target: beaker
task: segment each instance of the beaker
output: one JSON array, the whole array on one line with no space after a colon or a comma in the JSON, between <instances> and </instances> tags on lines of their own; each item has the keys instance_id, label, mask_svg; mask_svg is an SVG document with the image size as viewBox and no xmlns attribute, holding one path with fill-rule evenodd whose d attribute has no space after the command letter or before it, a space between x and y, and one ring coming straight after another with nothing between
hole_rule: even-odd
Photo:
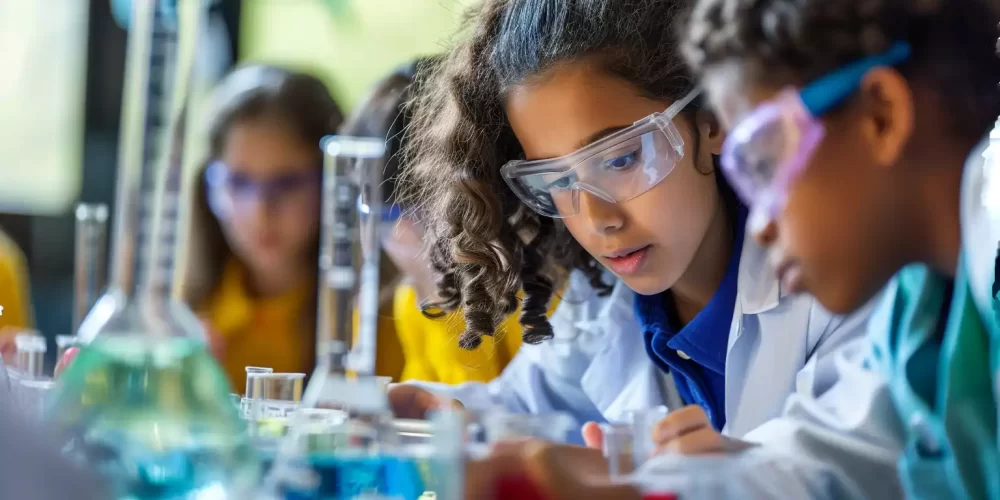
<instances>
[{"instance_id":1,"label":"beaker","mask_svg":"<svg viewBox=\"0 0 1000 500\"><path fill-rule=\"evenodd\" d=\"M42 377L44 373L44 358L47 351L47 344L44 337L36 333L22 333L15 336L16 355L15 367L23 378L35 378Z\"/></svg>"},{"instance_id":2,"label":"beaker","mask_svg":"<svg viewBox=\"0 0 1000 500\"><path fill-rule=\"evenodd\" d=\"M656 445L653 439L653 432L657 424L667 416L669 412L668 408L664 406L659 406L647 409L626 411L623 419L632 429L634 455L633 460L634 467L639 467L654 454Z\"/></svg>"}]
</instances>

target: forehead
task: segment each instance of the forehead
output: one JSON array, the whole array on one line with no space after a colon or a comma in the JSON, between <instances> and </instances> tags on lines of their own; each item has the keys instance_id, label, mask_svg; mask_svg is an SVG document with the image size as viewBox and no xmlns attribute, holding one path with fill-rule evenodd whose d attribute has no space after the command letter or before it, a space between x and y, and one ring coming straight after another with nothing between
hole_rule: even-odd
<instances>
[{"instance_id":1,"label":"forehead","mask_svg":"<svg viewBox=\"0 0 1000 500\"><path fill-rule=\"evenodd\" d=\"M262 118L253 120L237 122L226 133L221 158L232 170L251 175L266 176L315 168L319 161L319 145L309 145L293 130L278 120Z\"/></svg>"},{"instance_id":2,"label":"forehead","mask_svg":"<svg viewBox=\"0 0 1000 500\"><path fill-rule=\"evenodd\" d=\"M642 95L641 91L626 81L599 69L597 65L583 61L559 65L547 71L544 75L511 89L505 97L505 110L509 121L528 159L552 158L566 155L578 149L594 134L613 127L626 127L651 114L665 110L668 104Z\"/></svg>"}]
</instances>

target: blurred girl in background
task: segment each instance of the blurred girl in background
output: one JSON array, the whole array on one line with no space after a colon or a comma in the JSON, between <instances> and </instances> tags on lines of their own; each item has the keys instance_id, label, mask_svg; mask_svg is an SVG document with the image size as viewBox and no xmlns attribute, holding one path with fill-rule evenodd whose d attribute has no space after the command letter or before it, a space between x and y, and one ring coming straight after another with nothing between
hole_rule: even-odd
<instances>
[{"instance_id":1,"label":"blurred girl in background","mask_svg":"<svg viewBox=\"0 0 1000 500\"><path fill-rule=\"evenodd\" d=\"M184 279L183 297L205 320L213 349L235 387L244 387L246 365L271 367L277 372L310 372L314 365L319 216L323 159L319 145L324 136L335 133L343 120L341 111L322 82L313 76L268 66L248 66L233 71L217 88L209 125L210 153L199 173L192 211L191 255Z\"/></svg>"},{"instance_id":2,"label":"blurred girl in background","mask_svg":"<svg viewBox=\"0 0 1000 500\"><path fill-rule=\"evenodd\" d=\"M400 207L396 194L396 180L402 165L400 151L411 117L404 105L408 101L415 72L432 61L418 60L394 72L376 84L371 93L341 131L347 135L382 137L387 139L386 165L382 187L385 210L382 244L383 249L400 273L388 287L385 311L390 311L395 321L395 330L406 356L401 380L418 380L451 384L469 381L488 381L498 376L520 348L522 332L516 314L508 317L500 329L503 333L488 339L480 349L472 351L459 348L457 341L466 326L460 314L450 314L440 318L428 318L421 313L420 304L434 297L436 293L431 266L424 247L424 230L409 207ZM383 326L380 325L379 341L385 337ZM383 277L390 267L382 265ZM380 360L384 354L381 345L378 353Z\"/></svg>"}]
</instances>

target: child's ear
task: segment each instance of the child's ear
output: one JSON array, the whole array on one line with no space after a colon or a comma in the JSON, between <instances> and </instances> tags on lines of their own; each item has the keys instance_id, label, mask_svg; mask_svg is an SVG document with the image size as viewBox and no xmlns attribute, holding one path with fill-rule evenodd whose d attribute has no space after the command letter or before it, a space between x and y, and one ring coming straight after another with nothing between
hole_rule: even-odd
<instances>
[{"instance_id":1,"label":"child's ear","mask_svg":"<svg viewBox=\"0 0 1000 500\"><path fill-rule=\"evenodd\" d=\"M695 119L695 124L699 135L701 147L707 150L708 153L715 156L721 155L725 134L718 119L716 118L715 114L709 111L701 109L696 112Z\"/></svg>"},{"instance_id":2,"label":"child's ear","mask_svg":"<svg viewBox=\"0 0 1000 500\"><path fill-rule=\"evenodd\" d=\"M876 68L868 72L861 85L861 100L866 124L864 131L872 145L875 157L879 165L890 166L897 164L914 129L914 96L906 79L894 68Z\"/></svg>"}]
</instances>

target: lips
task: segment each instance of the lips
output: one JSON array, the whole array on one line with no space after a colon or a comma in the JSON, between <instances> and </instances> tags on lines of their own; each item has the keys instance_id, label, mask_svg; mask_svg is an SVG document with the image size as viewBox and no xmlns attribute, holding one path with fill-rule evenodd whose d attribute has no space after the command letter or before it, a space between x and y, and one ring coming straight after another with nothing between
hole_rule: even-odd
<instances>
[{"instance_id":1,"label":"lips","mask_svg":"<svg viewBox=\"0 0 1000 500\"><path fill-rule=\"evenodd\" d=\"M611 271L620 276L625 276L635 274L640 270L651 247L650 244L642 247L636 247L617 250L604 255L604 259Z\"/></svg>"}]
</instances>

